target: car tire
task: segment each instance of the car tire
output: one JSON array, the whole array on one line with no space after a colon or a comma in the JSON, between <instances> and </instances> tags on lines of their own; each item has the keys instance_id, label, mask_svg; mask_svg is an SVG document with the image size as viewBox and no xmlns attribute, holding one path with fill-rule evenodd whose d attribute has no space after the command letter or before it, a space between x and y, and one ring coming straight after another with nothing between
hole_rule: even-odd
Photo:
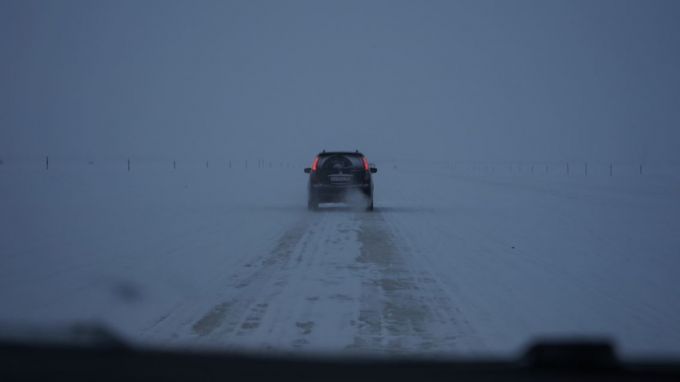
<instances>
[{"instance_id":1,"label":"car tire","mask_svg":"<svg viewBox=\"0 0 680 382\"><path fill-rule=\"evenodd\" d=\"M368 205L366 207L366 211L372 211L374 210L374 206L373 199L372 196L369 200Z\"/></svg>"},{"instance_id":2,"label":"car tire","mask_svg":"<svg viewBox=\"0 0 680 382\"><path fill-rule=\"evenodd\" d=\"M313 211L318 210L319 206L318 200L312 196L311 195L308 197L308 201L307 206L308 210Z\"/></svg>"}]
</instances>

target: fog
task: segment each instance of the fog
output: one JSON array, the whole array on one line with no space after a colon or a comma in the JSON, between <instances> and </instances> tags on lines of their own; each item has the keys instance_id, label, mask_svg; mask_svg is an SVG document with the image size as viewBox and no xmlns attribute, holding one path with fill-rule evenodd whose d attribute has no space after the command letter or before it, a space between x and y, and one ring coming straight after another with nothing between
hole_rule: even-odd
<instances>
[{"instance_id":1,"label":"fog","mask_svg":"<svg viewBox=\"0 0 680 382\"><path fill-rule=\"evenodd\" d=\"M607 338L625 355L680 356L680 256L680 1L36 1L0 0L0 339L17 332L2 325L87 323L105 326L136 343L166 346L199 346L270 351L439 355L516 355L539 338ZM347 167L341 157L303 174L319 150L361 150L375 166L357 158Z\"/></svg>"},{"instance_id":2,"label":"fog","mask_svg":"<svg viewBox=\"0 0 680 382\"><path fill-rule=\"evenodd\" d=\"M680 3L673 1L614 1L237 1L1 1L0 10L0 156L9 157L53 155L90 158L147 157L233 158L243 156L307 160L320 149L359 149L376 160L400 157L479 161L572 160L635 161L678 160L680 109Z\"/></svg>"}]
</instances>

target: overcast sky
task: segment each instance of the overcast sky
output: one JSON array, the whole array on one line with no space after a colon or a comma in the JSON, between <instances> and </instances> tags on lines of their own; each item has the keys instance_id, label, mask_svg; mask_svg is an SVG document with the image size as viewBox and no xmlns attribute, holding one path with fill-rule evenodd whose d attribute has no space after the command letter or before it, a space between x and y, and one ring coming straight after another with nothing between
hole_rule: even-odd
<instances>
[{"instance_id":1,"label":"overcast sky","mask_svg":"<svg viewBox=\"0 0 680 382\"><path fill-rule=\"evenodd\" d=\"M269 157L308 158L321 149L360 149L373 158L394 158L406 151L417 156L463 160L680 160L680 1L198 1L0 1L0 156L35 155L106 156Z\"/></svg>"}]
</instances>

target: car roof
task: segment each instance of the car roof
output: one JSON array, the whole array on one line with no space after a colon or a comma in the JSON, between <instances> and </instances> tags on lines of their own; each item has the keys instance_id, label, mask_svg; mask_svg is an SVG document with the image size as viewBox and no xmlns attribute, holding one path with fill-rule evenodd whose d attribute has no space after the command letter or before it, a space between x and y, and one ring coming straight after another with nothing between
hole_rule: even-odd
<instances>
[{"instance_id":1,"label":"car roof","mask_svg":"<svg viewBox=\"0 0 680 382\"><path fill-rule=\"evenodd\" d=\"M358 155L363 156L363 154L357 150L355 151L325 151L325 150L321 152L317 155Z\"/></svg>"}]
</instances>

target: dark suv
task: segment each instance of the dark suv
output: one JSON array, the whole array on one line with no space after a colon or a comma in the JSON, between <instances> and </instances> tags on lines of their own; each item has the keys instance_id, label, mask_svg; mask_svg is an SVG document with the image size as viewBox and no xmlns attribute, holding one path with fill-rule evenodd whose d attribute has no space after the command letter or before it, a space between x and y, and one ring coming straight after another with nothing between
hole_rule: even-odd
<instances>
[{"instance_id":1,"label":"dark suv","mask_svg":"<svg viewBox=\"0 0 680 382\"><path fill-rule=\"evenodd\" d=\"M377 172L376 168L368 162L367 158L360 152L329 152L323 151L315 157L311 168L304 168L305 173L309 173L308 194L308 209L318 209L319 203L338 202L343 202L364 207L368 210L373 210L373 184L371 174Z\"/></svg>"}]
</instances>

